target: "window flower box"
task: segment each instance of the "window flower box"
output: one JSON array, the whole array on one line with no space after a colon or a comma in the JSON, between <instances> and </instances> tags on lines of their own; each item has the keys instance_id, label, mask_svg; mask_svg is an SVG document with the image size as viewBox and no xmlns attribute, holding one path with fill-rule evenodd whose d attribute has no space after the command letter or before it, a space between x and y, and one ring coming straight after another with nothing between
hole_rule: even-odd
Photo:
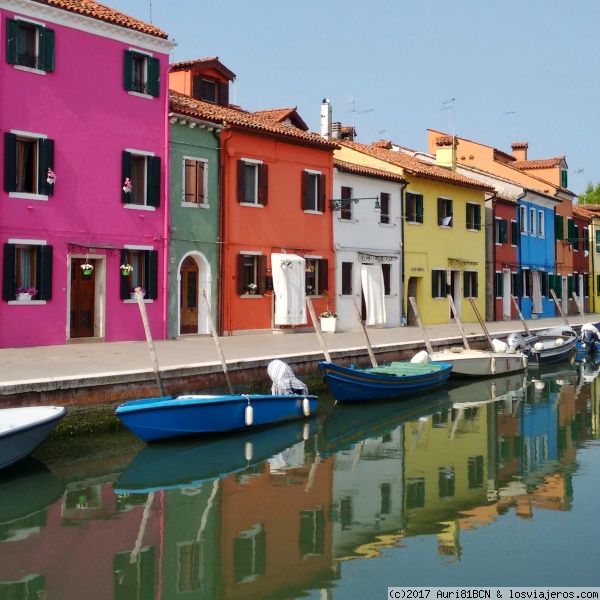
<instances>
[{"instance_id":1,"label":"window flower box","mask_svg":"<svg viewBox=\"0 0 600 600\"><path fill-rule=\"evenodd\" d=\"M136 288L132 288L130 291L130 299L132 300L136 300L137 298L136 292ZM142 288L141 289L142 298L144 298L146 293L146 289Z\"/></svg>"},{"instance_id":2,"label":"window flower box","mask_svg":"<svg viewBox=\"0 0 600 600\"><path fill-rule=\"evenodd\" d=\"M37 294L37 289L30 287L20 287L15 290L15 297L17 301L31 301L33 296Z\"/></svg>"}]
</instances>

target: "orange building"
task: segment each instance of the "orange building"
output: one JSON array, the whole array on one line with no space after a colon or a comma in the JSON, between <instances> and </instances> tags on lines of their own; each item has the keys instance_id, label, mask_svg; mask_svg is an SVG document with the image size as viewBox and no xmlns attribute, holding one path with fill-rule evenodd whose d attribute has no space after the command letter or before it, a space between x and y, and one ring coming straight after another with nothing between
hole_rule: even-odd
<instances>
[{"instance_id":1,"label":"orange building","mask_svg":"<svg viewBox=\"0 0 600 600\"><path fill-rule=\"evenodd\" d=\"M278 330L295 326L311 325L306 309L306 295L314 298L317 312L326 308L322 295L326 290L335 298L332 219L327 205L332 196L333 152L337 144L311 132L294 108L251 113L229 103L228 83L235 77L215 57L173 64L170 76L171 99L177 101L177 111L226 126L220 134L221 156L220 193L221 227L219 240L221 252L220 271L220 333L226 335L253 330Z\"/></svg>"}]
</instances>

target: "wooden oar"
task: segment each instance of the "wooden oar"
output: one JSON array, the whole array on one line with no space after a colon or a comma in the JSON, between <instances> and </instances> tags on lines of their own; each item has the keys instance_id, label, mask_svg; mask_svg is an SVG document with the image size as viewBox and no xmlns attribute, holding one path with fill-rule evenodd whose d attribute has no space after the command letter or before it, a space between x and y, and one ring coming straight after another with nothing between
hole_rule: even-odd
<instances>
[{"instance_id":1,"label":"wooden oar","mask_svg":"<svg viewBox=\"0 0 600 600\"><path fill-rule=\"evenodd\" d=\"M527 324L526 320L525 320L516 300L516 296L511 296L514 305L521 321L527 334L531 336L531 332Z\"/></svg>"},{"instance_id":2,"label":"wooden oar","mask_svg":"<svg viewBox=\"0 0 600 600\"><path fill-rule=\"evenodd\" d=\"M552 288L550 291L553 297L553 299L558 310L563 319L565 325L569 325L568 321L563 312L555 292Z\"/></svg>"},{"instance_id":3,"label":"wooden oar","mask_svg":"<svg viewBox=\"0 0 600 600\"><path fill-rule=\"evenodd\" d=\"M148 346L150 352L153 365L153 368L157 383L159 394L161 397L165 395L162 381L160 374L158 363L154 346L150 329L142 292L140 287L136 287L135 292L136 298L142 319Z\"/></svg>"},{"instance_id":4,"label":"wooden oar","mask_svg":"<svg viewBox=\"0 0 600 600\"><path fill-rule=\"evenodd\" d=\"M573 290L572 295L581 316L584 321L585 321L585 314L583 309L575 292Z\"/></svg>"},{"instance_id":5,"label":"wooden oar","mask_svg":"<svg viewBox=\"0 0 600 600\"><path fill-rule=\"evenodd\" d=\"M459 317L454 303L451 294L447 295L453 315L461 333L465 349L470 350L470 347L465 334L461 321Z\"/></svg>"},{"instance_id":6,"label":"wooden oar","mask_svg":"<svg viewBox=\"0 0 600 600\"><path fill-rule=\"evenodd\" d=\"M417 320L417 322L422 331L424 338L425 345L429 354L433 354L432 347L427 335L426 329L423 323L414 297L409 297L409 301L411 305Z\"/></svg>"},{"instance_id":7,"label":"wooden oar","mask_svg":"<svg viewBox=\"0 0 600 600\"><path fill-rule=\"evenodd\" d=\"M325 344L319 322L316 316L313 304L311 298L307 296L306 299L308 309L320 344L324 355L327 362L332 362L330 355Z\"/></svg>"},{"instance_id":8,"label":"wooden oar","mask_svg":"<svg viewBox=\"0 0 600 600\"><path fill-rule=\"evenodd\" d=\"M201 287L200 292L211 330L212 336L216 346L219 356L226 381L231 395L235 394L230 380L224 355L220 343L218 335L211 313L210 307L207 299L205 290Z\"/></svg>"},{"instance_id":9,"label":"wooden oar","mask_svg":"<svg viewBox=\"0 0 600 600\"><path fill-rule=\"evenodd\" d=\"M368 353L373 367L378 367L378 365L373 352L371 346L367 331L361 317L360 311L356 302L354 299L353 305L354 303L355 312L356 316L366 340Z\"/></svg>"},{"instance_id":10,"label":"wooden oar","mask_svg":"<svg viewBox=\"0 0 600 600\"><path fill-rule=\"evenodd\" d=\"M494 347L488 330L476 306L473 298L469 297L468 299L477 318L485 334L491 349L494 350Z\"/></svg>"}]
</instances>

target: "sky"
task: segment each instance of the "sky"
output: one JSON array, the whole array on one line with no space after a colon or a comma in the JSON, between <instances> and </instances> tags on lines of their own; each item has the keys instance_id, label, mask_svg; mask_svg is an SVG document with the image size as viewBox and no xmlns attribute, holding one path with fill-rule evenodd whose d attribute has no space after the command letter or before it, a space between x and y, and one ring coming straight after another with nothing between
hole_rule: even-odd
<instances>
[{"instance_id":1,"label":"sky","mask_svg":"<svg viewBox=\"0 0 600 600\"><path fill-rule=\"evenodd\" d=\"M367 144L382 138L415 150L427 151L427 129L439 130L476 141L510 153L512 142L528 142L528 159L538 159L565 156L569 169L569 189L582 194L589 182L600 183L600 160L596 157L595 144L600 141L598 43L600 32L600 0L451 0L217 0L103 0L111 7L163 29L176 44L171 56L171 62L215 56L237 76L230 93L230 101L249 111L295 107L311 131L319 132L322 99L330 99L334 121L356 126L357 141Z\"/></svg>"}]
</instances>

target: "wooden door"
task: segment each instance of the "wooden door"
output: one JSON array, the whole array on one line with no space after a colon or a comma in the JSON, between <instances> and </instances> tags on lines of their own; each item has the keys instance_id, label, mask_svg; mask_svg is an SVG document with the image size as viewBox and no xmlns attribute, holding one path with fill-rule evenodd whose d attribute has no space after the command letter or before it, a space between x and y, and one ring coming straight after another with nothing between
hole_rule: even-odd
<instances>
[{"instance_id":1,"label":"wooden door","mask_svg":"<svg viewBox=\"0 0 600 600\"><path fill-rule=\"evenodd\" d=\"M81 269L81 265L87 262L96 262L83 259L72 259L71 264L70 317L70 338L94 337L94 331L95 271L94 268L89 275Z\"/></svg>"},{"instance_id":2,"label":"wooden door","mask_svg":"<svg viewBox=\"0 0 600 600\"><path fill-rule=\"evenodd\" d=\"M180 291L180 334L187 334L198 333L198 280L199 270L197 264L192 258L188 257L183 263L181 268Z\"/></svg>"}]
</instances>

